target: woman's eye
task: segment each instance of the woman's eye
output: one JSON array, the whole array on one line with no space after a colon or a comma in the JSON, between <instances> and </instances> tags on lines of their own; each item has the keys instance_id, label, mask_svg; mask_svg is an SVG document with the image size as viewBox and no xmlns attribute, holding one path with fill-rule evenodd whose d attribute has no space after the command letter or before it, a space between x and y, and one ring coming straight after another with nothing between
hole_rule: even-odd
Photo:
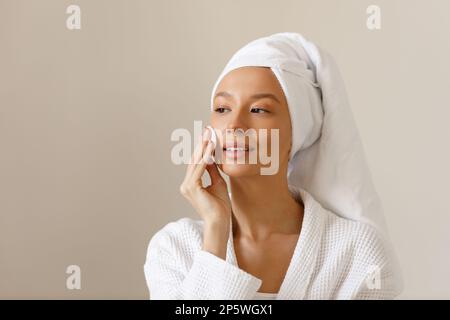
<instances>
[{"instance_id":1,"label":"woman's eye","mask_svg":"<svg viewBox=\"0 0 450 320\"><path fill-rule=\"evenodd\" d=\"M252 108L251 112L252 111L254 113L267 113L268 111L268 110L260 108ZM256 110L256 112L253 111Z\"/></svg>"},{"instance_id":2,"label":"woman's eye","mask_svg":"<svg viewBox=\"0 0 450 320\"><path fill-rule=\"evenodd\" d=\"M224 107L217 107L215 110L215 112L222 113L226 110Z\"/></svg>"},{"instance_id":3,"label":"woman's eye","mask_svg":"<svg viewBox=\"0 0 450 320\"><path fill-rule=\"evenodd\" d=\"M223 105L219 105L218 107L214 109L214 111L220 113L224 113L226 111L230 109L228 107Z\"/></svg>"}]
</instances>

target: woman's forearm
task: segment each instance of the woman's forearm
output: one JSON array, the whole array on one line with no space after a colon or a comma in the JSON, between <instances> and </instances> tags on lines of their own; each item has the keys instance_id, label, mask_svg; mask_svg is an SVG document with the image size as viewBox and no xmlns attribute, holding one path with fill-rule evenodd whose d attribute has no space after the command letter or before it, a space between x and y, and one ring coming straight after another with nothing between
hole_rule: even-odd
<instances>
[{"instance_id":1,"label":"woman's forearm","mask_svg":"<svg viewBox=\"0 0 450 320\"><path fill-rule=\"evenodd\" d=\"M220 220L218 221L205 221L204 226L203 246L203 250L207 251L225 260L226 260L227 243L229 236L230 221Z\"/></svg>"}]
</instances>

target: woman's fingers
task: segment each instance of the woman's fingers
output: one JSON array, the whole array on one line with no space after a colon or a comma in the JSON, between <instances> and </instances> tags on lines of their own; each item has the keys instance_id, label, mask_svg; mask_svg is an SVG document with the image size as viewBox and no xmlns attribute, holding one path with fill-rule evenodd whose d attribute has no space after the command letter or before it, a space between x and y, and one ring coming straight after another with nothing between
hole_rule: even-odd
<instances>
[{"instance_id":1,"label":"woman's fingers","mask_svg":"<svg viewBox=\"0 0 450 320\"><path fill-rule=\"evenodd\" d=\"M192 172L196 166L200 161L206 147L208 143L208 139L205 139L205 137L204 132L203 134L199 136L198 141L190 160L187 171L188 174L192 173Z\"/></svg>"},{"instance_id":2,"label":"woman's fingers","mask_svg":"<svg viewBox=\"0 0 450 320\"><path fill-rule=\"evenodd\" d=\"M185 178L180 188L181 194L186 194L191 193L195 189L202 185L201 178L205 170L205 166L209 163L211 163L211 160L208 155L211 155L214 148L214 144L210 140L210 132L207 128L200 137L199 135L198 143L191 157L191 161L188 166Z\"/></svg>"},{"instance_id":3,"label":"woman's fingers","mask_svg":"<svg viewBox=\"0 0 450 320\"><path fill-rule=\"evenodd\" d=\"M211 141L209 141L205 149L205 151L203 155L199 161L195 166L193 171L191 175L191 179L194 181L201 179L202 176L208 163L212 163L211 157L214 149L214 143Z\"/></svg>"},{"instance_id":4,"label":"woman's fingers","mask_svg":"<svg viewBox=\"0 0 450 320\"><path fill-rule=\"evenodd\" d=\"M215 184L223 182L225 181L221 175L216 164L214 163L206 165L206 169L208 172L210 176L212 185L217 185Z\"/></svg>"}]
</instances>

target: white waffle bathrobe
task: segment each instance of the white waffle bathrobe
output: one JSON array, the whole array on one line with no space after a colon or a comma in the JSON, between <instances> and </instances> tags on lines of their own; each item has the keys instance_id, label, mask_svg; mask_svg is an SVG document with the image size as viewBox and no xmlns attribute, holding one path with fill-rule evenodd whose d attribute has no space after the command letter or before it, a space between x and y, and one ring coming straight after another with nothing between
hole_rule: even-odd
<instances>
[{"instance_id":1,"label":"white waffle bathrobe","mask_svg":"<svg viewBox=\"0 0 450 320\"><path fill-rule=\"evenodd\" d=\"M376 230L368 224L343 218L325 209L307 192L300 188L290 186L290 190L296 199L302 198L305 208L301 232L288 269L276 299L392 299L400 293L401 285L395 276L395 266L391 264L389 245L386 245ZM228 242L226 261L202 249L203 229L203 221L189 218L182 218L166 225L153 236L149 242L144 269L145 276L151 299L254 299L256 294L263 281L239 268L234 251L232 228Z\"/></svg>"}]
</instances>

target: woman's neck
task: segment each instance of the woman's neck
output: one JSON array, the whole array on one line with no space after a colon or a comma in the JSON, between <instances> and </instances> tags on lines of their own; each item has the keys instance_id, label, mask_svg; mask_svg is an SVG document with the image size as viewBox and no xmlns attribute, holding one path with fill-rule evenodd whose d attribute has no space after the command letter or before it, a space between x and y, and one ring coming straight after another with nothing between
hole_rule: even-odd
<instances>
[{"instance_id":1,"label":"woman's neck","mask_svg":"<svg viewBox=\"0 0 450 320\"><path fill-rule=\"evenodd\" d=\"M298 201L294 198L289 189L287 178L283 179L278 176L257 176L259 177L230 178L230 185L233 218L233 235L254 240L263 240L269 238L273 233L292 234L299 234L304 211L304 206L302 201Z\"/></svg>"}]
</instances>

